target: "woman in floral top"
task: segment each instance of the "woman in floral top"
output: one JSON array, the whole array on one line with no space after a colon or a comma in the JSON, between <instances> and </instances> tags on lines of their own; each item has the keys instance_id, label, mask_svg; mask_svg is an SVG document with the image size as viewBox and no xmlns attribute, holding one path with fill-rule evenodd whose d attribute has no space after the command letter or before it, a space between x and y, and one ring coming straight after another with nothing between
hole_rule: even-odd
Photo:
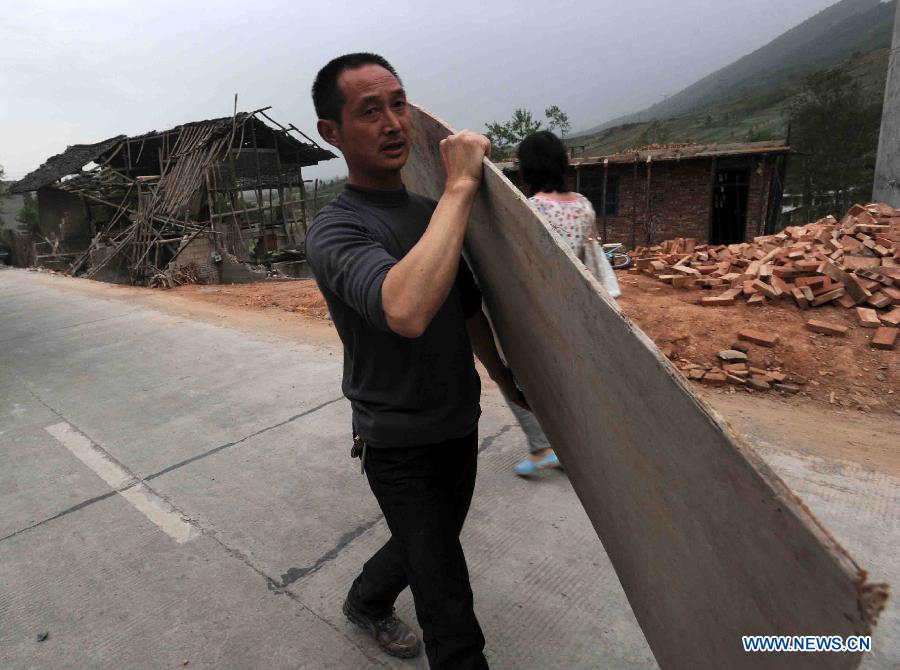
<instances>
[{"instance_id":1,"label":"woman in floral top","mask_svg":"<svg viewBox=\"0 0 900 670\"><path fill-rule=\"evenodd\" d=\"M568 243L578 258L584 260L584 242L586 238L593 235L594 231L595 211L589 200L582 195L574 192L560 193L539 192L528 199L566 243Z\"/></svg>"},{"instance_id":2,"label":"woman in floral top","mask_svg":"<svg viewBox=\"0 0 900 670\"><path fill-rule=\"evenodd\" d=\"M565 180L568 164L567 152L561 140L549 131L540 131L525 138L518 149L518 156L521 176L530 201L559 235L568 243L578 258L584 259L584 240L593 234L595 225L595 212L589 200L581 194L568 190ZM529 476L543 469L559 467L559 462L534 414L522 408L514 402L508 402L528 439L530 455L515 466L515 472L521 476Z\"/></svg>"}]
</instances>

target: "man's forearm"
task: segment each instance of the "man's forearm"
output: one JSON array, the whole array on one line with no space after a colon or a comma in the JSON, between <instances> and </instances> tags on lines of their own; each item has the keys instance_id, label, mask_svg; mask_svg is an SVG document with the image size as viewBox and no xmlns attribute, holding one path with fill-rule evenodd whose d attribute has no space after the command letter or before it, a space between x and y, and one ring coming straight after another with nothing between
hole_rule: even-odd
<instances>
[{"instance_id":1,"label":"man's forearm","mask_svg":"<svg viewBox=\"0 0 900 670\"><path fill-rule=\"evenodd\" d=\"M387 273L382 288L382 303L388 325L394 332L407 337L417 337L422 334L447 297L455 281L466 229L478 182L464 182L448 186L441 198L425 232L417 244Z\"/></svg>"}]
</instances>

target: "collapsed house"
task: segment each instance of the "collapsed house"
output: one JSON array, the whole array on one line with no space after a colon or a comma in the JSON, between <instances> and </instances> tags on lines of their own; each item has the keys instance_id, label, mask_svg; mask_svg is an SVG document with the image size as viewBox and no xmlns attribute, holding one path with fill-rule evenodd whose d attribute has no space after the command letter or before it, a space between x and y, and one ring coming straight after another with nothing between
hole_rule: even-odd
<instances>
[{"instance_id":1,"label":"collapsed house","mask_svg":"<svg viewBox=\"0 0 900 670\"><path fill-rule=\"evenodd\" d=\"M757 236L775 233L779 215L786 159L791 150L783 141L733 144L679 144L657 145L607 156L571 158L568 177L569 187L590 199L596 212L598 233L606 243L621 243L632 249L641 245L648 246L676 237L693 238L709 244L728 244L746 242ZM499 164L506 175L520 187L521 183L517 161Z\"/></svg>"},{"instance_id":2,"label":"collapsed house","mask_svg":"<svg viewBox=\"0 0 900 670\"><path fill-rule=\"evenodd\" d=\"M287 261L300 259L311 208L301 169L335 157L292 125L283 126L267 115L264 110L184 124L168 130L151 132L133 137L121 135L93 144L73 145L10 187L13 193L37 192L38 227L30 233L35 239L33 264L94 278L121 283L170 286L186 282L235 282L259 277L248 264L280 258Z\"/></svg>"}]
</instances>

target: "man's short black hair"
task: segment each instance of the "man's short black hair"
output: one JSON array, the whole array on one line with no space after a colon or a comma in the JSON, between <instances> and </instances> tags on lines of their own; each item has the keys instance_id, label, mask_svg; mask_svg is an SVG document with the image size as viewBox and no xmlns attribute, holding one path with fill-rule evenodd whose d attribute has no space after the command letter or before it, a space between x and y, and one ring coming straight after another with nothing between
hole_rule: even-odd
<instances>
[{"instance_id":1,"label":"man's short black hair","mask_svg":"<svg viewBox=\"0 0 900 670\"><path fill-rule=\"evenodd\" d=\"M550 131L538 131L525 138L520 145L517 153L523 182L532 195L539 192L557 192L564 193L569 191L565 179L568 166L568 158L565 146L559 138Z\"/></svg>"},{"instance_id":2,"label":"man's short black hair","mask_svg":"<svg viewBox=\"0 0 900 670\"><path fill-rule=\"evenodd\" d=\"M332 60L319 71L312 87L312 96L314 105L318 118L331 120L340 123L342 107L345 101L338 85L338 80L343 71L356 69L365 65L377 65L386 69L400 81L400 77L388 61L381 56L373 53L360 52L340 56Z\"/></svg>"}]
</instances>

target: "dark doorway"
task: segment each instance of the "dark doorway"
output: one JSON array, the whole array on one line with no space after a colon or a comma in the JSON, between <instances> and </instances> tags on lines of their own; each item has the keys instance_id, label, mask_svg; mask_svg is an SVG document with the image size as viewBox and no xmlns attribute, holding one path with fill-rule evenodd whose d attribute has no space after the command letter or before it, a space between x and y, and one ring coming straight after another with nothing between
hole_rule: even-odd
<instances>
[{"instance_id":1,"label":"dark doorway","mask_svg":"<svg viewBox=\"0 0 900 670\"><path fill-rule=\"evenodd\" d=\"M710 244L731 244L740 243L745 240L745 234L748 198L748 184L749 172L745 170L716 170L713 194L712 226L710 233Z\"/></svg>"}]
</instances>

